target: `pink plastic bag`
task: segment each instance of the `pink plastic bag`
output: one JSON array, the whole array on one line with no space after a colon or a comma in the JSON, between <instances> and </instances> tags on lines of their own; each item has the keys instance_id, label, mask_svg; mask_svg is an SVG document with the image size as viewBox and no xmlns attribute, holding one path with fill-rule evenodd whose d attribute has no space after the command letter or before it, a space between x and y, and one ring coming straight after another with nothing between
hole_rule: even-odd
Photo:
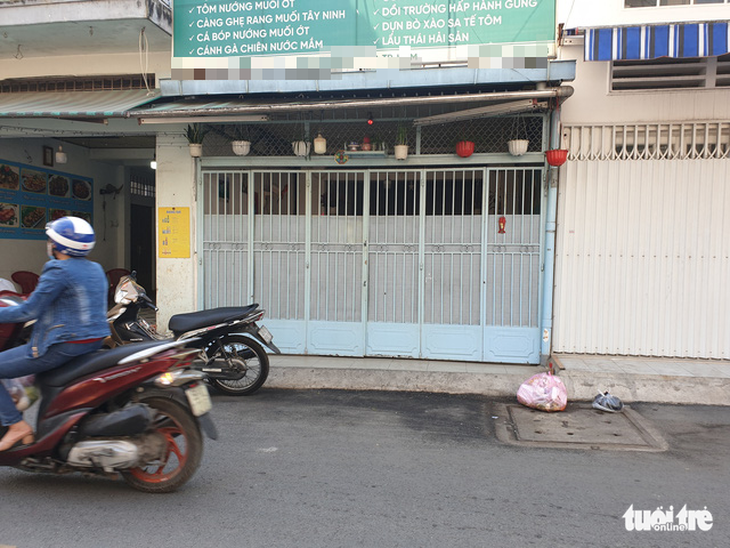
<instances>
[{"instance_id":1,"label":"pink plastic bag","mask_svg":"<svg viewBox=\"0 0 730 548\"><path fill-rule=\"evenodd\" d=\"M567 390L562 380L550 373L540 373L531 377L520 386L517 393L517 398L520 403L528 407L548 412L561 411L565 409L567 404Z\"/></svg>"}]
</instances>

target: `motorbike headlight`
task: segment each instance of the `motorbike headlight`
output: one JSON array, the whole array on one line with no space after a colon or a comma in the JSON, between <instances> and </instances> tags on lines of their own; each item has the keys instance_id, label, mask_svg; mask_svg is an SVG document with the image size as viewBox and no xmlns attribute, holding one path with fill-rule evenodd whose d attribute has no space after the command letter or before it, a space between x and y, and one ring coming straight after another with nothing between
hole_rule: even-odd
<instances>
[{"instance_id":1,"label":"motorbike headlight","mask_svg":"<svg viewBox=\"0 0 730 548\"><path fill-rule=\"evenodd\" d=\"M131 300L127 298L128 292L125 288L119 288L115 293L114 297L114 301L119 304L127 305L131 303Z\"/></svg>"}]
</instances>

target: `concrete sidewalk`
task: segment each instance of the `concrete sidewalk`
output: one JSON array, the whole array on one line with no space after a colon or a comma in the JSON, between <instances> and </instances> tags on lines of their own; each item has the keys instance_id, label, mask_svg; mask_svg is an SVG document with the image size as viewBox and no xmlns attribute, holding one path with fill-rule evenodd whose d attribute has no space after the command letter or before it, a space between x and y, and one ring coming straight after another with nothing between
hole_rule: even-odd
<instances>
[{"instance_id":1,"label":"concrete sidewalk","mask_svg":"<svg viewBox=\"0 0 730 548\"><path fill-rule=\"evenodd\" d=\"M514 398L521 383L534 374L545 371L544 367L466 362L455 362L386 358L328 357L316 356L270 355L271 369L266 386L274 388L408 391L465 394L480 394L496 397ZM689 360L560 354L552 357L556 372L566 384L570 401L591 401L599 391L608 390L626 402L648 402L682 404L730 405L730 361Z\"/></svg>"},{"instance_id":2,"label":"concrete sidewalk","mask_svg":"<svg viewBox=\"0 0 730 548\"><path fill-rule=\"evenodd\" d=\"M730 361L638 357L560 354L552 357L554 362L561 369L560 374L572 398L578 400L592 400L599 390L608 390L626 402L634 401L677 404L730 405Z\"/></svg>"}]
</instances>

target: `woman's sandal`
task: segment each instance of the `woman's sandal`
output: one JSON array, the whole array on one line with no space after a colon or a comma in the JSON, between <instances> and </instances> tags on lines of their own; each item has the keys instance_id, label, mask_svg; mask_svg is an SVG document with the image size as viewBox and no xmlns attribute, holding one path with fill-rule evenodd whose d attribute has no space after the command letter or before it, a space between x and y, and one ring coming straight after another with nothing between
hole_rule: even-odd
<instances>
[{"instance_id":1,"label":"woman's sandal","mask_svg":"<svg viewBox=\"0 0 730 548\"><path fill-rule=\"evenodd\" d=\"M33 443L34 439L34 434L32 428L24 421L10 425L7 432L0 441L0 452L9 450L19 443L26 445Z\"/></svg>"}]
</instances>

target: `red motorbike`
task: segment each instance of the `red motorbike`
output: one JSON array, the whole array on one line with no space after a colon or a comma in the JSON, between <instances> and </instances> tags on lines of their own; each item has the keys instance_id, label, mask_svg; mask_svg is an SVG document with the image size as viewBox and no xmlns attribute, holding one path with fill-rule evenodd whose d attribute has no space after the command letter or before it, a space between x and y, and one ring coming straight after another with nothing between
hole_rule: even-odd
<instances>
[{"instance_id":1,"label":"red motorbike","mask_svg":"<svg viewBox=\"0 0 730 548\"><path fill-rule=\"evenodd\" d=\"M217 432L209 414L211 403L203 372L188 368L200 350L184 348L186 341L156 341L122 346L111 350L102 350L74 359L64 366L36 375L36 383L40 396L35 441L0 453L0 466L8 466L32 472L63 474L74 472L116 478L120 475L131 486L141 491L157 493L174 491L190 479L200 464L203 448L201 429L212 439L217 439ZM12 347L21 335L22 325L1 324L0 329L0 350ZM20 297L0 294L0 307L20 304Z\"/></svg>"}]
</instances>

